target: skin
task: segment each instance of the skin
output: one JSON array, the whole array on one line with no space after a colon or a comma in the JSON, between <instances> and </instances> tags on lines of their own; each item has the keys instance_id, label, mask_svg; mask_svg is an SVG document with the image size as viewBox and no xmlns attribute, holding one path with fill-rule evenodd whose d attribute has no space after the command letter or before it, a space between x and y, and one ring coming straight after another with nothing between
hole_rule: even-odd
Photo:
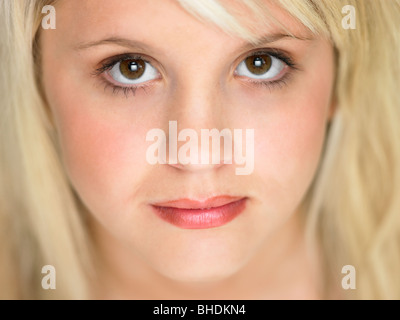
<instances>
[{"instance_id":1,"label":"skin","mask_svg":"<svg viewBox=\"0 0 400 320\"><path fill-rule=\"evenodd\" d=\"M98 255L97 266L98 278L93 285L94 298L194 298L198 299L319 298L319 268L315 253L308 255L304 243L299 207L313 179L320 160L327 122L332 114L333 106L331 97L334 78L333 50L329 41L311 36L302 25L280 9L269 4L273 15L293 33L308 40L287 38L254 47L241 38L227 34L214 25L201 22L185 11L175 1L145 1L141 0L87 1L57 2L57 29L43 31L41 37L43 84L58 133L65 168L73 186L90 213L89 220ZM149 165L145 156L149 143L145 139L147 131L159 127L167 133L169 120L178 121L178 129L191 128L199 132L203 128L255 129L255 171L249 176L235 176L235 164L209 165ZM165 222L154 214L149 203L180 198L200 199L221 194L248 197L245 211L234 220L221 227L198 230L181 229ZM105 89L103 75L92 75L104 59L123 53L144 54L160 74L160 79L149 81L145 90L139 88L134 95ZM287 69L290 75L285 84L268 88L234 74L236 67L253 49L273 48L286 51L296 63L298 70ZM107 44L89 47L85 44L111 37L120 37L140 42L140 46L128 48L117 44ZM283 32L278 26L258 23L255 33L260 37Z\"/></svg>"}]
</instances>

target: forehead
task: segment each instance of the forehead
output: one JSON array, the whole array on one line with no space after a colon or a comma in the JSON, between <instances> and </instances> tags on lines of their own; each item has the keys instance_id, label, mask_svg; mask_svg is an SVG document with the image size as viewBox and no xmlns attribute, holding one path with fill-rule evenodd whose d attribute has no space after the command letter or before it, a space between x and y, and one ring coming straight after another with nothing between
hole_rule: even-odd
<instances>
[{"instance_id":1,"label":"forehead","mask_svg":"<svg viewBox=\"0 0 400 320\"><path fill-rule=\"evenodd\" d=\"M269 34L280 33L293 34L303 38L311 37L310 32L297 20L271 1L267 0L262 3L269 9L267 13L256 14L240 1L225 0L221 1L221 7L231 13L231 20L227 19L225 13L220 12L213 7L207 6L212 1L201 1L205 5L198 10L199 6L188 5L189 10L185 10L177 0L120 0L116 1L102 0L73 0L69 1L61 0L56 3L57 15L57 33L63 33L63 40L75 43L86 41L95 41L104 38L116 36L126 38L134 38L139 41L164 40L173 38L178 39L187 36L192 37L211 30L216 34L227 37L230 32L230 39L234 38L238 41L247 41L237 33L238 27L244 28L257 38L264 37Z\"/></svg>"}]
</instances>

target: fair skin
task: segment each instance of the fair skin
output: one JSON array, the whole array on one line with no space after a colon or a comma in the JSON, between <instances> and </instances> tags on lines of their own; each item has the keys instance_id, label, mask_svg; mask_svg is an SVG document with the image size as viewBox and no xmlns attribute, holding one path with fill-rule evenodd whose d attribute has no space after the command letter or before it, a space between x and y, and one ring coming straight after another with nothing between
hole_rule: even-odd
<instances>
[{"instance_id":1,"label":"fair skin","mask_svg":"<svg viewBox=\"0 0 400 320\"><path fill-rule=\"evenodd\" d=\"M93 287L93 298L181 299L237 299L320 298L318 260L307 252L303 237L299 207L314 177L321 155L327 122L332 112L331 96L334 77L333 49L329 41L310 35L304 27L280 9L271 5L271 12L300 39L286 37L254 47L241 38L229 35L212 24L201 22L189 14L174 1L156 1L129 0L113 1L61 1L57 3L57 29L42 32L41 40L43 83L59 136L63 159L70 181L90 213L90 224L98 255L97 265L98 279ZM153 128L160 128L167 132L170 119L178 121L178 129L229 128L254 129L255 161L254 172L246 176L235 175L235 164L209 165L150 165L146 160L146 133ZM201 198L222 194L246 197L245 211L224 226L202 229L183 229L167 223L154 214L151 203L179 198ZM143 55L156 71L158 76L145 82L146 88L139 88L134 92L104 88L104 82L111 79L108 72L94 75L105 60L121 54ZM279 75L285 82L267 87L235 73L239 63L254 52L267 49L287 53L298 69L286 66ZM256 27L259 38L284 32L278 25ZM127 43L100 40L119 37L133 41L128 48Z\"/></svg>"}]
</instances>

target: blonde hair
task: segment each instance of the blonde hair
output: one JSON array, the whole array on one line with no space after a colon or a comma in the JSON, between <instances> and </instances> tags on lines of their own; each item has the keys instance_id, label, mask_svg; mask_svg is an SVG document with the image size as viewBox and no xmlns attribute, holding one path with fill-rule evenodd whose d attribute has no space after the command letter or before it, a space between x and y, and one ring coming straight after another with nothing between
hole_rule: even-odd
<instances>
[{"instance_id":1,"label":"blonde hair","mask_svg":"<svg viewBox=\"0 0 400 320\"><path fill-rule=\"evenodd\" d=\"M346 293L350 298L373 299L400 298L400 177L400 97L397 86L400 82L400 35L395 25L400 17L400 1L348 0L325 1L315 0L274 0L283 8L316 35L327 37L332 43L337 53L336 80L334 96L337 108L336 113L330 124L324 153L319 170L304 202L306 226L309 238L317 244L324 257L326 297L335 297L339 284L343 265L353 265L357 272L357 289ZM54 1L37 0L25 1L3 0L0 4L0 100L0 262L0 298L89 298L90 243L80 203L68 181L57 150L56 133L46 109L46 103L40 88L40 77L36 77L35 40L38 34L42 7ZM238 13L216 1L176 0L188 11L198 18L215 24L227 32L251 41L255 41L251 27L245 28L238 17ZM52 290L52 295L41 289L41 267L46 264L55 265L57 272L57 290ZM250 9L254 20L267 19L276 23L263 0L247 0L239 2ZM357 20L356 29L345 30L342 26L342 8L347 4L355 7Z\"/></svg>"},{"instance_id":2,"label":"blonde hair","mask_svg":"<svg viewBox=\"0 0 400 320\"><path fill-rule=\"evenodd\" d=\"M35 75L36 68L33 56L33 49L36 31L40 24L41 10L46 1L2 1L0 5L1 35L0 34L1 48L0 66L2 77L0 83L1 108L0 151L0 196L1 256L1 298L75 298L87 298L85 268L87 243L83 221L77 210L73 195L54 144L54 132L46 113ZM57 271L57 290L43 290L41 284L43 265L53 265Z\"/></svg>"}]
</instances>

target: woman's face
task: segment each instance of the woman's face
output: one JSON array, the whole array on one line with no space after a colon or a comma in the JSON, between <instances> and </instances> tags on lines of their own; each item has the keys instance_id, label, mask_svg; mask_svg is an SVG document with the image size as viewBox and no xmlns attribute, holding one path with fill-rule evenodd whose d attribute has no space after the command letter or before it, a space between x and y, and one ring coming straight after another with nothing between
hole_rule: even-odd
<instances>
[{"instance_id":1,"label":"woman's face","mask_svg":"<svg viewBox=\"0 0 400 320\"><path fill-rule=\"evenodd\" d=\"M98 243L110 247L116 260L120 254L126 262L138 259L167 277L184 281L220 279L235 273L267 242L273 238L295 214L314 176L320 159L326 126L331 110L331 96L334 76L333 49L327 40L313 37L306 28L280 9L270 4L272 14L298 38L280 37L285 31L276 25L252 25L260 42L255 46L238 37L229 35L212 24L201 22L182 9L176 1L108 0L88 1L58 1L56 30L42 30L42 67L45 92L58 130L64 164L73 187L89 210ZM169 151L174 134L169 132L169 121L176 121L178 134L182 129L193 129L200 138L202 129L241 129L244 142L247 129L254 129L254 139L248 138L247 144L255 149L242 147L249 163L254 162L254 168L241 176L235 170L245 165L229 161L207 164L183 163L181 158L173 162L174 153ZM147 134L157 128L165 132L167 164L151 164L147 152L155 141L146 141ZM239 139L233 135L233 147L238 149ZM201 150L200 140L190 140ZM186 142L178 141L177 150Z\"/></svg>"}]
</instances>

